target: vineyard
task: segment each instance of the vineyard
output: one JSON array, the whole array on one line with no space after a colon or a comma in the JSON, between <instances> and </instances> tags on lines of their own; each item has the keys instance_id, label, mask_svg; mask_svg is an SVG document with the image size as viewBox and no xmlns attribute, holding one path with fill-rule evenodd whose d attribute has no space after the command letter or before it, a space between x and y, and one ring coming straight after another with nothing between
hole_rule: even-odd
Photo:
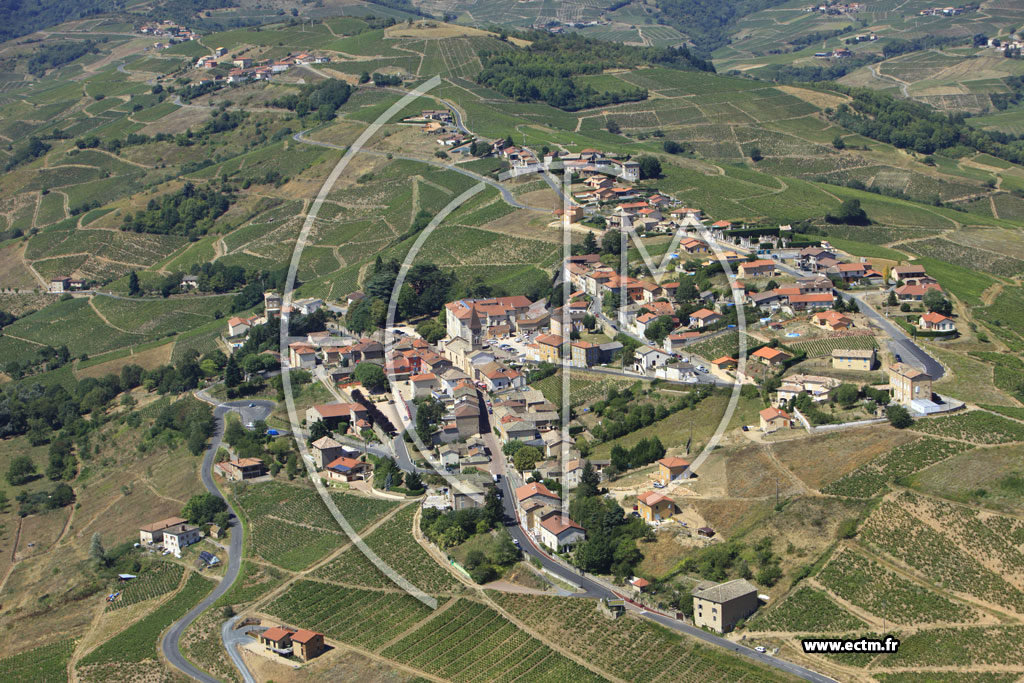
<instances>
[{"instance_id":1,"label":"vineyard","mask_svg":"<svg viewBox=\"0 0 1024 683\"><path fill-rule=\"evenodd\" d=\"M980 616L978 611L961 603L954 602L919 584L901 577L876 562L849 550L843 550L835 554L818 575L818 580L833 593L879 617L884 617L895 623L910 625L932 622L967 623L977 621Z\"/></svg>"},{"instance_id":2,"label":"vineyard","mask_svg":"<svg viewBox=\"0 0 1024 683\"><path fill-rule=\"evenodd\" d=\"M110 594L120 589L121 593L114 602L108 603L106 609L110 611L118 609L171 592L177 588L180 583L184 570L181 565L169 562L158 562L146 570L137 578L125 584L117 584L109 590Z\"/></svg>"},{"instance_id":3,"label":"vineyard","mask_svg":"<svg viewBox=\"0 0 1024 683\"><path fill-rule=\"evenodd\" d=\"M435 618L385 650L382 655L448 680L472 682L507 681L601 681L600 677L581 665L557 653L522 631L494 610L480 603L459 599L456 603Z\"/></svg>"},{"instance_id":4,"label":"vineyard","mask_svg":"<svg viewBox=\"0 0 1024 683\"><path fill-rule=\"evenodd\" d=\"M828 485L822 489L822 493L857 498L870 498L884 491L887 483L915 473L933 464L968 450L970 446L961 442L953 442L930 438L923 438L899 446Z\"/></svg>"},{"instance_id":5,"label":"vineyard","mask_svg":"<svg viewBox=\"0 0 1024 683\"><path fill-rule=\"evenodd\" d=\"M757 616L747 624L750 631L826 632L849 632L865 627L865 622L847 612L824 593L808 586L802 586L791 594L780 604Z\"/></svg>"},{"instance_id":6,"label":"vineyard","mask_svg":"<svg viewBox=\"0 0 1024 683\"><path fill-rule=\"evenodd\" d=\"M347 542L349 538L341 533L329 532L306 527L272 518L261 517L250 521L251 548L256 555L273 564L288 570L299 571L307 568Z\"/></svg>"},{"instance_id":7,"label":"vineyard","mask_svg":"<svg viewBox=\"0 0 1024 683\"><path fill-rule=\"evenodd\" d=\"M787 345L797 350L806 352L809 358L830 356L835 349L852 349L856 350L877 349L878 345L876 337L868 335L851 335L850 336L814 339L790 343Z\"/></svg>"},{"instance_id":8,"label":"vineyard","mask_svg":"<svg viewBox=\"0 0 1024 683\"><path fill-rule=\"evenodd\" d=\"M283 621L296 626L322 632L329 637L371 650L378 648L429 615L432 610L419 600L405 593L354 589L330 585L314 581L303 580L297 582L263 610Z\"/></svg>"},{"instance_id":9,"label":"vineyard","mask_svg":"<svg viewBox=\"0 0 1024 683\"><path fill-rule=\"evenodd\" d=\"M67 667L75 647L75 640L65 639L0 659L0 680L24 683L49 683L53 681L65 680L67 676Z\"/></svg>"},{"instance_id":10,"label":"vineyard","mask_svg":"<svg viewBox=\"0 0 1024 683\"><path fill-rule=\"evenodd\" d=\"M920 631L901 640L900 648L897 653L882 656L878 665L893 668L928 666L1010 666L1019 667L1024 666L1024 650L1019 646L1024 635L1024 625L1007 626L947 628Z\"/></svg>"},{"instance_id":11,"label":"vineyard","mask_svg":"<svg viewBox=\"0 0 1024 683\"><path fill-rule=\"evenodd\" d=\"M991 570L984 567L978 559L950 543L949 539L915 517L902 507L891 501L884 501L867 520L862 528L861 535L864 540L911 567L929 580L945 587L1024 614L1024 593Z\"/></svg>"},{"instance_id":12,"label":"vineyard","mask_svg":"<svg viewBox=\"0 0 1024 683\"><path fill-rule=\"evenodd\" d=\"M609 387L614 386L619 390L625 389L635 384L636 380L610 378L606 379L597 378L593 375L584 375L580 373L571 373L570 380L570 404L575 407L597 400L605 396ZM544 398L560 408L562 404L562 373L556 373L533 384L532 387L541 391Z\"/></svg>"},{"instance_id":13,"label":"vineyard","mask_svg":"<svg viewBox=\"0 0 1024 683\"><path fill-rule=\"evenodd\" d=\"M213 583L195 573L191 573L182 589L172 598L146 617L120 632L79 660L82 666L93 665L135 663L157 657L157 643L161 633L184 614L213 588Z\"/></svg>"},{"instance_id":14,"label":"vineyard","mask_svg":"<svg viewBox=\"0 0 1024 683\"><path fill-rule=\"evenodd\" d=\"M1024 440L1024 424L983 411L972 411L951 416L917 421L913 426L915 430L939 436L960 439L979 444L996 444L1020 441Z\"/></svg>"},{"instance_id":15,"label":"vineyard","mask_svg":"<svg viewBox=\"0 0 1024 683\"><path fill-rule=\"evenodd\" d=\"M434 561L417 542L411 532L416 506L409 506L399 512L364 539L367 545L392 568L422 591L432 594L459 591L463 587L449 572ZM319 579L375 588L391 588L395 585L355 547L347 550L338 557L314 572L314 576Z\"/></svg>"},{"instance_id":16,"label":"vineyard","mask_svg":"<svg viewBox=\"0 0 1024 683\"><path fill-rule=\"evenodd\" d=\"M726 680L757 682L784 680L783 676L730 657L718 649L705 647L629 613L613 622L601 617L593 601L570 598L492 593L491 597L516 618L547 640L560 643L578 657L624 680L641 683L664 679L665 672L672 672L671 680L682 683Z\"/></svg>"},{"instance_id":17,"label":"vineyard","mask_svg":"<svg viewBox=\"0 0 1024 683\"><path fill-rule=\"evenodd\" d=\"M339 531L339 526L315 490L274 481L260 486L240 486L235 493L235 498L250 518L255 519L266 516L271 516L299 524L307 525L334 532ZM340 512L356 531L360 531L396 507L397 503L380 499L339 492L332 492L332 497Z\"/></svg>"},{"instance_id":18,"label":"vineyard","mask_svg":"<svg viewBox=\"0 0 1024 683\"><path fill-rule=\"evenodd\" d=\"M872 673L873 677L881 683L946 683L954 680L958 683L1014 683L1020 679L1019 673L966 672L951 674L944 672L924 673L917 671L909 671L905 672L883 673Z\"/></svg>"},{"instance_id":19,"label":"vineyard","mask_svg":"<svg viewBox=\"0 0 1024 683\"><path fill-rule=\"evenodd\" d=\"M725 356L737 357L739 344L739 333L735 331L730 331L713 338L698 342L686 347L682 353L695 355L710 361ZM747 340L748 346L751 340Z\"/></svg>"}]
</instances>

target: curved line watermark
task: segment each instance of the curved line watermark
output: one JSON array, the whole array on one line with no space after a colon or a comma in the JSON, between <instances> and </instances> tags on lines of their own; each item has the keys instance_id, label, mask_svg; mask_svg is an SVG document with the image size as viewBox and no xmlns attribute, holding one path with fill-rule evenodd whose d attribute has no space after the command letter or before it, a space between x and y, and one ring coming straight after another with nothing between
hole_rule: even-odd
<instances>
[{"instance_id":1,"label":"curved line watermark","mask_svg":"<svg viewBox=\"0 0 1024 683\"><path fill-rule=\"evenodd\" d=\"M368 546L340 511L316 471L315 465L306 445L296 410L290 376L290 368L286 360L288 356L289 317L282 312L290 307L301 256L320 209L336 182L351 160L380 128L410 103L441 83L440 76L434 76L398 100L365 129L343 155L325 181L306 216L295 245L289 267L283 294L280 333L281 373L283 389L291 427L304 465L319 495L336 521L358 550L395 584L431 608L436 610L437 600L414 585L388 565Z\"/></svg>"}]
</instances>

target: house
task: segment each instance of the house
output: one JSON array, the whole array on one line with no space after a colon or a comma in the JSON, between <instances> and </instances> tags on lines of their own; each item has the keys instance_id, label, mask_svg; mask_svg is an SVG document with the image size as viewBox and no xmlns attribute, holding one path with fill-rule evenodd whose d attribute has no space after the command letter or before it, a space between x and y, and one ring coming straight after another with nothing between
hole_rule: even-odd
<instances>
[{"instance_id":1,"label":"house","mask_svg":"<svg viewBox=\"0 0 1024 683\"><path fill-rule=\"evenodd\" d=\"M293 645L293 654L303 661L308 661L322 654L326 649L326 645L324 641L324 635L314 631L303 629L299 629L293 634L291 638Z\"/></svg>"},{"instance_id":2,"label":"house","mask_svg":"<svg viewBox=\"0 0 1024 683\"><path fill-rule=\"evenodd\" d=\"M700 337L700 333L695 331L686 332L671 334L667 335L663 345L666 352L671 353L679 353L686 344L692 342Z\"/></svg>"},{"instance_id":3,"label":"house","mask_svg":"<svg viewBox=\"0 0 1024 683\"><path fill-rule=\"evenodd\" d=\"M538 361L558 364L561 357L561 349L564 342L564 338L557 335L546 334L537 336L536 341L538 352Z\"/></svg>"},{"instance_id":4,"label":"house","mask_svg":"<svg viewBox=\"0 0 1024 683\"><path fill-rule=\"evenodd\" d=\"M307 427L311 427L314 423L322 420L326 422L328 427L335 428L343 421L352 424L369 419L369 412L361 403L335 403L331 404L319 404L306 409L306 421Z\"/></svg>"},{"instance_id":5,"label":"house","mask_svg":"<svg viewBox=\"0 0 1024 683\"><path fill-rule=\"evenodd\" d=\"M440 388L440 384L436 375L432 373L421 373L410 376L409 382L411 397L415 399L429 396Z\"/></svg>"},{"instance_id":6,"label":"house","mask_svg":"<svg viewBox=\"0 0 1024 683\"><path fill-rule=\"evenodd\" d=\"M741 263L738 268L739 276L744 278L753 277L771 276L775 274L776 266L775 261L768 259L758 259Z\"/></svg>"},{"instance_id":7,"label":"house","mask_svg":"<svg viewBox=\"0 0 1024 683\"><path fill-rule=\"evenodd\" d=\"M918 323L918 327L923 330L937 332L956 332L956 327L952 318L936 312L930 312L920 316Z\"/></svg>"},{"instance_id":8,"label":"house","mask_svg":"<svg viewBox=\"0 0 1024 683\"><path fill-rule=\"evenodd\" d=\"M229 460L217 463L216 467L225 478L234 481L243 481L258 478L264 476L267 472L265 467L263 461L257 458L242 458L237 460Z\"/></svg>"},{"instance_id":9,"label":"house","mask_svg":"<svg viewBox=\"0 0 1024 683\"><path fill-rule=\"evenodd\" d=\"M265 292L264 297L265 313L268 317L275 316L280 314L283 301L282 296L274 292Z\"/></svg>"},{"instance_id":10,"label":"house","mask_svg":"<svg viewBox=\"0 0 1024 683\"><path fill-rule=\"evenodd\" d=\"M693 593L693 619L696 626L722 633L730 632L739 621L747 618L757 610L759 602L756 588L745 579L736 579L731 581L698 590Z\"/></svg>"},{"instance_id":11,"label":"house","mask_svg":"<svg viewBox=\"0 0 1024 683\"><path fill-rule=\"evenodd\" d=\"M926 293L931 290L942 291L941 287L936 283L931 282L921 285L916 285L906 284L896 288L893 290L901 303L906 302L911 302L922 301Z\"/></svg>"},{"instance_id":12,"label":"house","mask_svg":"<svg viewBox=\"0 0 1024 683\"><path fill-rule=\"evenodd\" d=\"M172 517L141 527L140 530L140 544L147 545L161 543L163 539L163 530L182 524L188 520L178 517Z\"/></svg>"},{"instance_id":13,"label":"house","mask_svg":"<svg viewBox=\"0 0 1024 683\"><path fill-rule=\"evenodd\" d=\"M792 358L790 354L775 348L764 346L751 354L751 357L768 366L776 366L781 365Z\"/></svg>"},{"instance_id":14,"label":"house","mask_svg":"<svg viewBox=\"0 0 1024 683\"><path fill-rule=\"evenodd\" d=\"M181 550L190 545L199 542L200 538L200 534L197 528L185 523L181 523L169 527L163 530L163 543L165 550L170 550L176 557L180 557Z\"/></svg>"},{"instance_id":15,"label":"house","mask_svg":"<svg viewBox=\"0 0 1024 683\"><path fill-rule=\"evenodd\" d=\"M931 401L932 391L932 377L926 373L903 363L895 363L888 369L888 373L893 402L906 406L910 405L912 401L919 400Z\"/></svg>"},{"instance_id":16,"label":"house","mask_svg":"<svg viewBox=\"0 0 1024 683\"><path fill-rule=\"evenodd\" d=\"M644 521L651 523L667 520L679 512L679 508L675 502L663 494L656 491L648 491L641 494L637 497L638 512Z\"/></svg>"},{"instance_id":17,"label":"house","mask_svg":"<svg viewBox=\"0 0 1024 683\"><path fill-rule=\"evenodd\" d=\"M803 393L807 393L814 402L823 402L829 399L831 391L840 385L840 381L836 378L798 374L784 378L776 393L775 405L780 406Z\"/></svg>"},{"instance_id":18,"label":"house","mask_svg":"<svg viewBox=\"0 0 1024 683\"><path fill-rule=\"evenodd\" d=\"M580 541L585 540L586 534L582 527L560 512L549 512L540 519L539 528L539 536L542 544L557 551L561 551L573 546Z\"/></svg>"},{"instance_id":19,"label":"house","mask_svg":"<svg viewBox=\"0 0 1024 683\"><path fill-rule=\"evenodd\" d=\"M702 253L700 254L708 253L709 251L708 245L703 241L690 237L688 237L681 240L679 244L680 249L689 254Z\"/></svg>"},{"instance_id":20,"label":"house","mask_svg":"<svg viewBox=\"0 0 1024 683\"><path fill-rule=\"evenodd\" d=\"M346 454L348 451L342 444L329 436L325 436L318 439L311 444L311 452L317 469L323 469L332 461Z\"/></svg>"},{"instance_id":21,"label":"house","mask_svg":"<svg viewBox=\"0 0 1024 683\"><path fill-rule=\"evenodd\" d=\"M793 311L831 308L835 301L833 293L827 293L803 294L792 294L788 295L788 304Z\"/></svg>"},{"instance_id":22,"label":"house","mask_svg":"<svg viewBox=\"0 0 1024 683\"><path fill-rule=\"evenodd\" d=\"M830 259L834 261L836 256L835 253L820 247L805 247L798 252L796 259L798 267L807 270L817 270L822 260Z\"/></svg>"},{"instance_id":23,"label":"house","mask_svg":"<svg viewBox=\"0 0 1024 683\"><path fill-rule=\"evenodd\" d=\"M634 355L636 368L643 372L657 368L672 360L672 356L656 348L646 345L641 345L635 351Z\"/></svg>"},{"instance_id":24,"label":"house","mask_svg":"<svg viewBox=\"0 0 1024 683\"><path fill-rule=\"evenodd\" d=\"M839 331L846 330L854 325L852 319L835 311L830 310L828 311L821 311L812 315L812 323L816 326L824 328L833 331Z\"/></svg>"},{"instance_id":25,"label":"house","mask_svg":"<svg viewBox=\"0 0 1024 683\"><path fill-rule=\"evenodd\" d=\"M569 461L565 466L563 485L565 489L573 489L579 486L587 460L578 459Z\"/></svg>"},{"instance_id":26,"label":"house","mask_svg":"<svg viewBox=\"0 0 1024 683\"><path fill-rule=\"evenodd\" d=\"M372 466L370 464L351 457L343 456L332 460L325 468L326 479L344 482L348 482L365 479L372 470Z\"/></svg>"},{"instance_id":27,"label":"house","mask_svg":"<svg viewBox=\"0 0 1024 683\"><path fill-rule=\"evenodd\" d=\"M725 356L718 358L711 361L712 364L721 370L728 370L735 369L738 365L738 360L730 356Z\"/></svg>"},{"instance_id":28,"label":"house","mask_svg":"<svg viewBox=\"0 0 1024 683\"><path fill-rule=\"evenodd\" d=\"M599 345L584 341L571 342L571 354L570 365L574 367L590 367L599 363L601 355Z\"/></svg>"},{"instance_id":29,"label":"house","mask_svg":"<svg viewBox=\"0 0 1024 683\"><path fill-rule=\"evenodd\" d=\"M763 433L768 434L773 433L781 429L787 429L792 427L792 417L786 412L777 408L771 407L760 411L759 415L760 419L760 428Z\"/></svg>"},{"instance_id":30,"label":"house","mask_svg":"<svg viewBox=\"0 0 1024 683\"><path fill-rule=\"evenodd\" d=\"M295 632L280 626L276 626L268 629L258 634L258 640L261 645L278 655L287 656L291 655L293 651L292 642L292 637Z\"/></svg>"},{"instance_id":31,"label":"house","mask_svg":"<svg viewBox=\"0 0 1024 683\"><path fill-rule=\"evenodd\" d=\"M691 314L689 318L689 326L703 329L708 327L718 321L722 319L721 315L706 308L702 308Z\"/></svg>"},{"instance_id":32,"label":"house","mask_svg":"<svg viewBox=\"0 0 1024 683\"><path fill-rule=\"evenodd\" d=\"M290 367L295 368L311 369L316 367L317 354L315 348L304 342L294 342L289 345L289 363Z\"/></svg>"},{"instance_id":33,"label":"house","mask_svg":"<svg viewBox=\"0 0 1024 683\"><path fill-rule=\"evenodd\" d=\"M529 503L535 502L556 507L560 506L561 500L558 496L549 490L543 483L537 482L532 482L523 486L519 487L515 491L516 501L521 510Z\"/></svg>"},{"instance_id":34,"label":"house","mask_svg":"<svg viewBox=\"0 0 1024 683\"><path fill-rule=\"evenodd\" d=\"M194 275L184 275L180 283L180 289L184 291L197 289L199 285L199 278Z\"/></svg>"},{"instance_id":35,"label":"house","mask_svg":"<svg viewBox=\"0 0 1024 683\"><path fill-rule=\"evenodd\" d=\"M229 319L228 324L227 335L229 338L238 337L245 335L249 332L251 326L248 320L237 316Z\"/></svg>"},{"instance_id":36,"label":"house","mask_svg":"<svg viewBox=\"0 0 1024 683\"><path fill-rule=\"evenodd\" d=\"M872 370L875 364L876 354L876 349L834 349L831 354L831 366L835 369L844 369L864 371L868 371Z\"/></svg>"},{"instance_id":37,"label":"house","mask_svg":"<svg viewBox=\"0 0 1024 683\"><path fill-rule=\"evenodd\" d=\"M659 468L659 478L662 483L666 485L676 480L684 478L690 465L690 462L678 457L666 457L657 461Z\"/></svg>"},{"instance_id":38,"label":"house","mask_svg":"<svg viewBox=\"0 0 1024 683\"><path fill-rule=\"evenodd\" d=\"M72 279L68 276L58 276L51 279L49 284L48 291L51 293L61 293L70 289L70 281Z\"/></svg>"},{"instance_id":39,"label":"house","mask_svg":"<svg viewBox=\"0 0 1024 683\"><path fill-rule=\"evenodd\" d=\"M871 268L870 264L860 263L841 263L827 270L828 273L837 276L846 282L856 282L866 277Z\"/></svg>"},{"instance_id":40,"label":"house","mask_svg":"<svg viewBox=\"0 0 1024 683\"><path fill-rule=\"evenodd\" d=\"M891 278L898 282L899 281L907 282L909 280L915 280L926 276L926 269L920 265L901 265L892 268L890 272Z\"/></svg>"}]
</instances>

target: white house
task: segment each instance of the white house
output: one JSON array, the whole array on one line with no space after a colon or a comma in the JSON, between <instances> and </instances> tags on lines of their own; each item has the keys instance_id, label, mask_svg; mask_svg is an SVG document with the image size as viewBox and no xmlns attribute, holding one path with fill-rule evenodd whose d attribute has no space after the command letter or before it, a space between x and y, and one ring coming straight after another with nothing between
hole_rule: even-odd
<instances>
[{"instance_id":1,"label":"white house","mask_svg":"<svg viewBox=\"0 0 1024 683\"><path fill-rule=\"evenodd\" d=\"M952 318L936 312L930 312L920 316L918 323L918 327L922 330L940 332L953 332L957 329Z\"/></svg>"},{"instance_id":2,"label":"white house","mask_svg":"<svg viewBox=\"0 0 1024 683\"><path fill-rule=\"evenodd\" d=\"M642 345L635 350L635 364L638 370L645 372L663 365L672 359L672 356L662 351L647 345Z\"/></svg>"},{"instance_id":3,"label":"white house","mask_svg":"<svg viewBox=\"0 0 1024 683\"><path fill-rule=\"evenodd\" d=\"M540 520L539 529L540 541L547 547L558 550L573 546L580 541L586 538L585 530L568 517L559 512L550 512Z\"/></svg>"}]
</instances>

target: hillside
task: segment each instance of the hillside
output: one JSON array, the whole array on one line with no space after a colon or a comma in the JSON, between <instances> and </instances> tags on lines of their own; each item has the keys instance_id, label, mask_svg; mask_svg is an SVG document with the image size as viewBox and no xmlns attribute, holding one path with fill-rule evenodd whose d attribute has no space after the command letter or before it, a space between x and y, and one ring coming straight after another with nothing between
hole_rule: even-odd
<instances>
[{"instance_id":1,"label":"hillside","mask_svg":"<svg viewBox=\"0 0 1024 683\"><path fill-rule=\"evenodd\" d=\"M446 301L520 295L561 306L562 200L555 182L534 174L502 179L510 164L491 145L506 139L524 156L599 150L610 159L643 160L642 195L662 194L757 237L787 226L798 246L823 242L880 272L913 262L940 283L960 334L915 338L944 371L934 390L968 405L965 412L910 423L763 438L751 429L770 392L746 385L724 440L683 495L691 527L714 526L716 541L660 532L619 545L659 608L684 610L696 580L753 577L772 600L736 636L840 680L911 681L925 670L960 680L1007 680L1024 672L1015 643L1024 622L1020 505L1024 406L1024 166L1012 160L1024 128L1024 106L1014 99L1023 62L952 41L1006 34L1016 10L996 2L956 18L919 16L924 3L868 5L854 16L805 12L803 3L615 3L335 3L328 0L282 14L248 2L228 3L199 19L191 3L132 3L112 16L48 16L10 31L36 29L0 46L0 438L0 471L25 455L37 473L0 482L0 624L23 635L0 649L0 672L42 671L88 680L177 676L156 651L160 636L228 571L201 567L196 547L179 560L129 549L140 525L180 514L190 496L204 491L198 457L212 432L211 407L190 396L199 388L265 414L266 423L229 417L227 450L261 459L274 481L218 483L237 513L239 581L181 636L184 657L220 678L237 677L220 641L220 623L233 613L320 630L335 643L323 659L295 672L295 680L320 680L336 668L395 681L428 675L446 680L791 680L790 675L658 626L632 613L613 621L527 561L503 570L502 583L480 587L425 537L419 500L360 481L331 487L331 495L371 548L439 602L436 612L398 589L354 548L305 479L295 439L314 441L307 406L352 400L347 371L326 382L292 369L299 419L289 418L278 368L278 322L258 323L266 291L282 291L301 236L294 298L322 298L322 313L292 317L292 343L326 328L380 336L402 262L412 266L397 301L398 322L409 336L444 337ZM623 369L622 356L568 384L574 435L598 433L592 456L611 461L660 437L673 456L703 449L727 408L728 386L698 394L679 382L606 376ZM884 633L906 639L899 654L829 657L802 653L801 638ZM825 372L837 341L758 325L751 310L751 343L809 349L801 372ZM569 232L572 247L618 268L618 236L590 215ZM685 254L670 270L698 293L732 295L725 273ZM623 520L656 467L648 460L605 481ZM880 36L850 47L861 64L824 82L814 53L841 48L853 33ZM624 415L642 403L651 419L615 434L596 427L614 401ZM193 41L140 32L143 17L165 17L200 31ZM726 330L688 353L707 362L737 352L738 333ZM873 333L847 345L897 361L878 325L856 318ZM872 291L861 300L913 332L911 313ZM485 529L444 547L462 561L499 530ZM530 29L549 21L602 21L566 38ZM245 658L261 680L291 680L278 664L249 652ZM354 428L345 444L396 450L388 435ZM929 35L951 41L886 57L885 48ZM551 374L533 386L561 408L563 375ZM331 171L373 122L381 123L334 181ZM887 381L881 371L848 376L854 392ZM402 427L391 386L373 405ZM655 257L670 252L670 237L658 234L639 240ZM120 572L137 572L142 579L109 604ZM380 120L402 98L437 75L440 83ZM915 100L926 110L861 95L863 89ZM643 260L635 245L625 253L628 274L642 276ZM580 339L605 344L616 332L597 326ZM240 321L256 330L247 341L228 331ZM229 538L200 545L227 557ZM94 532L109 552L99 560L91 549ZM424 483L439 491L446 479L425 473ZM66 291L47 293L57 278L69 278ZM414 19L413 8L447 19ZM326 178L331 184L306 225ZM450 210L427 236L430 220Z\"/></svg>"}]
</instances>

